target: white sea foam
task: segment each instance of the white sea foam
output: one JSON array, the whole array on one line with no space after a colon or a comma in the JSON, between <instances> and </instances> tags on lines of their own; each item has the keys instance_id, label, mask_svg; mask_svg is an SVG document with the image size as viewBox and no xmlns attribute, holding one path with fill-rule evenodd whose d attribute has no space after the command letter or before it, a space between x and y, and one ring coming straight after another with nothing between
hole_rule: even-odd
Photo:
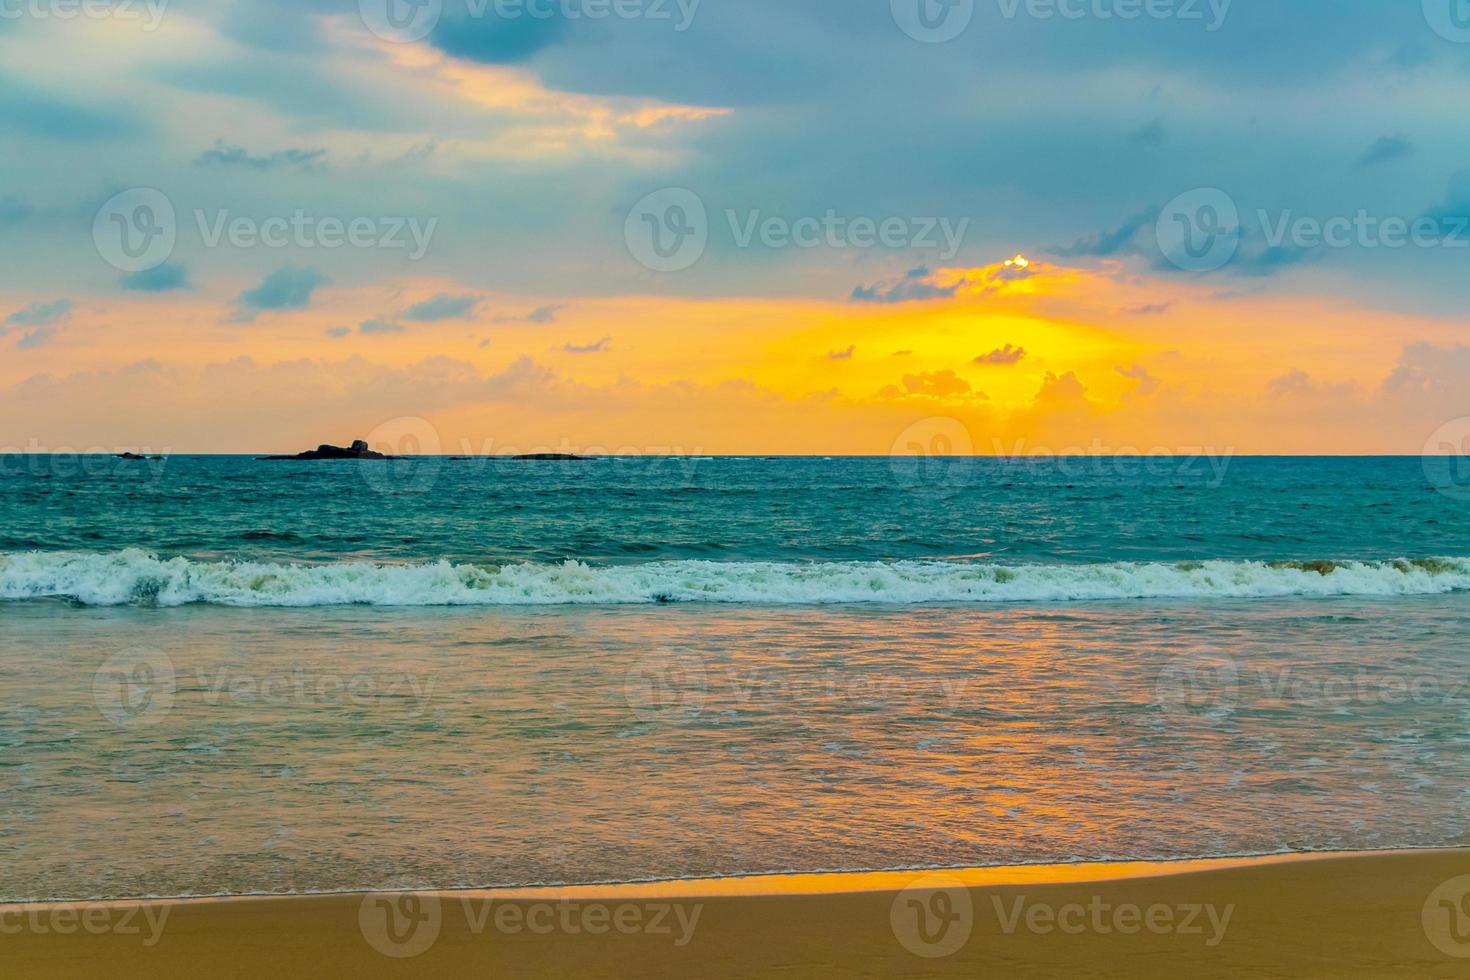
<instances>
[{"instance_id":1,"label":"white sea foam","mask_svg":"<svg viewBox=\"0 0 1470 980\"><path fill-rule=\"evenodd\" d=\"M807 563L679 561L600 567L573 561L556 564L382 564L362 562L307 564L161 559L139 549L108 553L0 553L0 599L68 598L87 605L181 605L193 603L295 607L355 604L388 606L627 604L663 602L713 602L782 605L868 602L906 604L1231 597L1424 595L1470 589L1470 558L1300 563L1216 560L1203 562L1003 565L974 561L819 562Z\"/></svg>"}]
</instances>

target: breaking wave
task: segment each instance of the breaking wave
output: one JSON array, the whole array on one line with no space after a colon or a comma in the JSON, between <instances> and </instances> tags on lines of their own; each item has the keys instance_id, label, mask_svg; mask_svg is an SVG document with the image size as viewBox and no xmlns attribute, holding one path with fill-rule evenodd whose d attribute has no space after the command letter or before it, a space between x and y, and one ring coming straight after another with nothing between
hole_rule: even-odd
<instances>
[{"instance_id":1,"label":"breaking wave","mask_svg":"<svg viewBox=\"0 0 1470 980\"><path fill-rule=\"evenodd\" d=\"M1297 596L1395 596L1436 594L1470 589L1470 558L1428 558L1373 561L1234 561L1005 565L976 561L730 562L683 560L600 567L572 561L556 564L453 564L447 561L412 564L351 563L295 564L243 561L197 562L182 558L162 559L138 549L107 553L0 553L0 599L64 598L86 605L176 606L197 603L237 606L303 607L358 604L380 606L493 606L707 602L779 605L855 603L961 603L1188 598L1255 598Z\"/></svg>"}]
</instances>

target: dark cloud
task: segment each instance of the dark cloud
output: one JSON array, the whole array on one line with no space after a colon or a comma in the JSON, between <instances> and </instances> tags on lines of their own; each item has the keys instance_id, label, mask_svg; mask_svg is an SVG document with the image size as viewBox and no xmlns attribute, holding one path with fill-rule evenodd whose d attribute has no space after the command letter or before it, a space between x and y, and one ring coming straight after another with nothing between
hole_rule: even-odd
<instances>
[{"instance_id":1,"label":"dark cloud","mask_svg":"<svg viewBox=\"0 0 1470 980\"><path fill-rule=\"evenodd\" d=\"M414 322L432 322L449 319L471 318L480 300L476 295L456 295L441 293L411 306L401 314L402 319Z\"/></svg>"},{"instance_id":2,"label":"dark cloud","mask_svg":"<svg viewBox=\"0 0 1470 980\"><path fill-rule=\"evenodd\" d=\"M579 354L598 353L608 351L613 338L609 337L604 337L593 343L580 345L569 343L564 345L563 350L569 353Z\"/></svg>"},{"instance_id":3,"label":"dark cloud","mask_svg":"<svg viewBox=\"0 0 1470 980\"><path fill-rule=\"evenodd\" d=\"M1126 369L1121 366L1115 366L1115 370L1121 375L1137 382L1135 390L1138 395L1145 396L1153 394L1160 386L1160 380L1151 375L1143 366L1135 364L1130 368Z\"/></svg>"},{"instance_id":4,"label":"dark cloud","mask_svg":"<svg viewBox=\"0 0 1470 980\"><path fill-rule=\"evenodd\" d=\"M8 193L0 197L0 227L16 224L26 220L35 214L35 209L29 205L17 195L13 193Z\"/></svg>"},{"instance_id":5,"label":"dark cloud","mask_svg":"<svg viewBox=\"0 0 1470 980\"><path fill-rule=\"evenodd\" d=\"M1161 210L1157 206L1130 216L1115 230L1101 232L1088 238L1079 239L1069 246L1052 249L1053 254L1065 257L1105 257L1123 253L1132 253L1138 251L1136 240L1141 230L1152 227L1157 221Z\"/></svg>"},{"instance_id":6,"label":"dark cloud","mask_svg":"<svg viewBox=\"0 0 1470 980\"><path fill-rule=\"evenodd\" d=\"M58 328L53 326L40 326L26 333L16 344L17 350L29 350L38 348L50 342L58 334Z\"/></svg>"},{"instance_id":7,"label":"dark cloud","mask_svg":"<svg viewBox=\"0 0 1470 980\"><path fill-rule=\"evenodd\" d=\"M395 321L382 317L374 317L362 322L359 326L358 331L365 334L376 334L401 333L405 331L405 327Z\"/></svg>"},{"instance_id":8,"label":"dark cloud","mask_svg":"<svg viewBox=\"0 0 1470 980\"><path fill-rule=\"evenodd\" d=\"M838 361L845 361L853 358L856 349L855 345L849 345L847 348L839 351L829 351L826 356L827 360Z\"/></svg>"},{"instance_id":9,"label":"dark cloud","mask_svg":"<svg viewBox=\"0 0 1470 980\"><path fill-rule=\"evenodd\" d=\"M504 323L525 322L542 324L556 322L559 312L566 308L565 304L553 304L536 308L523 315L501 314L492 318L494 322Z\"/></svg>"},{"instance_id":10,"label":"dark cloud","mask_svg":"<svg viewBox=\"0 0 1470 980\"><path fill-rule=\"evenodd\" d=\"M104 109L63 100L8 76L0 75L0 131L11 131L23 136L68 141L82 141L124 139L148 132L149 128L129 109L118 108Z\"/></svg>"},{"instance_id":11,"label":"dark cloud","mask_svg":"<svg viewBox=\"0 0 1470 980\"><path fill-rule=\"evenodd\" d=\"M987 354L976 357L974 363L984 365L1013 365L1020 362L1028 353L1024 348L1007 343L1003 348L994 349Z\"/></svg>"},{"instance_id":12,"label":"dark cloud","mask_svg":"<svg viewBox=\"0 0 1470 980\"><path fill-rule=\"evenodd\" d=\"M1164 142L1166 133L1161 119L1155 119L1126 134L1128 141L1141 145L1158 146Z\"/></svg>"},{"instance_id":13,"label":"dark cloud","mask_svg":"<svg viewBox=\"0 0 1470 980\"><path fill-rule=\"evenodd\" d=\"M132 291L163 292L186 288L189 284L186 268L181 263L166 262L152 269L123 275L119 281L121 288Z\"/></svg>"},{"instance_id":14,"label":"dark cloud","mask_svg":"<svg viewBox=\"0 0 1470 980\"><path fill-rule=\"evenodd\" d=\"M1357 167L1366 167L1387 162L1405 157L1412 152L1412 144L1406 139L1400 136L1385 136L1377 139L1357 160Z\"/></svg>"},{"instance_id":15,"label":"dark cloud","mask_svg":"<svg viewBox=\"0 0 1470 980\"><path fill-rule=\"evenodd\" d=\"M265 155L252 155L244 147L227 145L217 140L215 146L200 155L194 162L196 166L240 167L260 171L291 167L311 170L326 154L326 149L300 149L290 148Z\"/></svg>"},{"instance_id":16,"label":"dark cloud","mask_svg":"<svg viewBox=\"0 0 1470 980\"><path fill-rule=\"evenodd\" d=\"M31 303L6 317L4 323L8 325L41 327L56 324L69 319L73 308L73 302L69 299L63 298L48 303L39 301Z\"/></svg>"},{"instance_id":17,"label":"dark cloud","mask_svg":"<svg viewBox=\"0 0 1470 980\"><path fill-rule=\"evenodd\" d=\"M972 386L952 370L947 369L934 372L921 372L917 374L908 374L903 377L903 391L909 394L941 398L967 397L972 393ZM892 389L885 389L886 393Z\"/></svg>"},{"instance_id":18,"label":"dark cloud","mask_svg":"<svg viewBox=\"0 0 1470 980\"><path fill-rule=\"evenodd\" d=\"M244 292L238 297L236 310L231 318L232 322L252 322L258 313L264 311L293 310L307 308L316 289L327 281L325 277L311 268L285 267L268 275L259 286Z\"/></svg>"},{"instance_id":19,"label":"dark cloud","mask_svg":"<svg viewBox=\"0 0 1470 980\"><path fill-rule=\"evenodd\" d=\"M475 61L494 64L515 64L527 61L544 49L568 39L572 23L551 4L518 6L516 16L499 16L494 2L470 4L462 0L448 0L445 10L429 38L429 43L450 55Z\"/></svg>"},{"instance_id":20,"label":"dark cloud","mask_svg":"<svg viewBox=\"0 0 1470 980\"><path fill-rule=\"evenodd\" d=\"M853 289L849 299L859 302L894 303L952 297L964 283L963 279L948 285L939 285L933 282L929 268L921 266L910 270L899 280L887 282L879 282L869 286L859 285Z\"/></svg>"}]
</instances>

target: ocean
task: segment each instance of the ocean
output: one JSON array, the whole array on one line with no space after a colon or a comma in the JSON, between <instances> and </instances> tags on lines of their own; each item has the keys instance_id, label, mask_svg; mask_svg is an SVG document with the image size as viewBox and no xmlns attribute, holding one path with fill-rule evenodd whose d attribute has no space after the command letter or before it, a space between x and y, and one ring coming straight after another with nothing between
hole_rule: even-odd
<instances>
[{"instance_id":1,"label":"ocean","mask_svg":"<svg viewBox=\"0 0 1470 980\"><path fill-rule=\"evenodd\" d=\"M262 893L633 880L788 871L880 869L1470 844L1470 520L1470 482L1448 461L1413 458L605 458L570 463L432 457L405 461L273 462L210 455L130 462L101 456L2 457L0 472L0 900Z\"/></svg>"}]
</instances>

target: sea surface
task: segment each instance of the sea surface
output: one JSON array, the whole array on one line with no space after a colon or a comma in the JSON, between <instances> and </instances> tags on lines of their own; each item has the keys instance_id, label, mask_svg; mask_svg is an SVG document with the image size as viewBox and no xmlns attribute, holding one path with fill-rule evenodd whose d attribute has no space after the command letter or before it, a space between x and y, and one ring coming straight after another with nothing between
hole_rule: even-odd
<instances>
[{"instance_id":1,"label":"sea surface","mask_svg":"<svg viewBox=\"0 0 1470 980\"><path fill-rule=\"evenodd\" d=\"M1470 844L1470 481L1453 462L1409 458L607 458L576 462L427 458L396 462L272 462L204 455L131 462L105 457L0 456L0 900L612 881L801 870L896 868Z\"/></svg>"}]
</instances>

